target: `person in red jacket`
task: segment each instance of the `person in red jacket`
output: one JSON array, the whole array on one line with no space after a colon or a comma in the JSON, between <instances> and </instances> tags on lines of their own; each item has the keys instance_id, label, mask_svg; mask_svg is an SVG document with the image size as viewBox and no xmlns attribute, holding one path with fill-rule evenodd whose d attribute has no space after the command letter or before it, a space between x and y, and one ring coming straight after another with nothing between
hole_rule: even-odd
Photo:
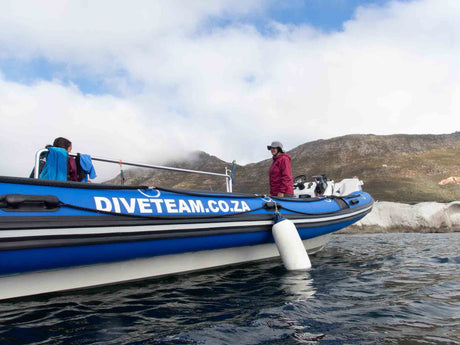
<instances>
[{"instance_id":1,"label":"person in red jacket","mask_svg":"<svg viewBox=\"0 0 460 345\"><path fill-rule=\"evenodd\" d=\"M293 184L293 180L291 168L291 158L289 154L283 152L283 145L280 141L275 141L266 147L271 151L273 156L273 160L272 164L269 169L270 195L274 196L283 197L294 197Z\"/></svg>"}]
</instances>

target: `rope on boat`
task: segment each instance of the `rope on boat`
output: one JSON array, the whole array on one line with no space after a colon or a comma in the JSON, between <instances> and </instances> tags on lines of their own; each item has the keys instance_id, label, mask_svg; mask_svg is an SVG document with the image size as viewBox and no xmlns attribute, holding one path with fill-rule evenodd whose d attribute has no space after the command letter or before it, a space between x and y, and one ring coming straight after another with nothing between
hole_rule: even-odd
<instances>
[{"instance_id":1,"label":"rope on boat","mask_svg":"<svg viewBox=\"0 0 460 345\"><path fill-rule=\"evenodd\" d=\"M310 213L294 210L281 205L281 208L287 211L294 213L311 216L314 216L319 215L317 216L333 214L337 212L337 211L322 212L314 213Z\"/></svg>"},{"instance_id":2,"label":"rope on boat","mask_svg":"<svg viewBox=\"0 0 460 345\"><path fill-rule=\"evenodd\" d=\"M261 207L240 212L223 214L201 215L186 215L177 217L167 216L155 216L141 215L127 214L108 211L99 210L65 203L61 201L58 205L79 210L93 212L101 214L111 215L116 216L121 216L134 218L151 219L183 219L187 217L191 217L195 219L202 219L221 218L246 214L258 211L263 209L268 210L274 209L276 214L282 209L286 211L298 214L310 216L320 216L333 214L337 212L337 211L310 213L296 210L288 208L279 203L268 197L270 201L268 202L264 202Z\"/></svg>"},{"instance_id":3,"label":"rope on boat","mask_svg":"<svg viewBox=\"0 0 460 345\"><path fill-rule=\"evenodd\" d=\"M310 202L315 202L320 200L331 199L344 199L353 198L361 196L361 192L357 194L352 194L344 196L339 196L331 195L323 196L308 198L301 198L303 197L295 198L289 198L287 199L291 202L303 202L301 203ZM270 198L274 200L286 200L286 198L284 197L271 196Z\"/></svg>"},{"instance_id":4,"label":"rope on boat","mask_svg":"<svg viewBox=\"0 0 460 345\"><path fill-rule=\"evenodd\" d=\"M192 218L195 219L203 219L220 218L245 214L261 210L265 208L264 206L246 211L239 212L233 213L224 214L200 215L186 215L178 217L166 216L153 216L143 215L127 214L108 211L99 210L65 203L61 201L59 205L62 206L74 209L85 211L109 215L128 217L134 218L151 219L169 219L167 220L176 219Z\"/></svg>"},{"instance_id":5,"label":"rope on boat","mask_svg":"<svg viewBox=\"0 0 460 345\"><path fill-rule=\"evenodd\" d=\"M186 218L201 219L211 219L242 215L258 211L264 209L268 211L273 210L277 214L282 209L291 213L312 216L330 215L338 212L336 211L310 213L292 209L285 206L268 196L264 196L262 199L263 202L261 207L239 212L231 213L203 215L191 215L171 216L149 215L130 214L107 211L64 203L55 196L47 195L31 195L13 194L11 195L4 195L0 197L0 207L4 207L16 209L22 204L27 203L31 203L36 205L42 203L48 211L52 209L56 210L61 206L79 210L101 214L126 217L146 219L182 219ZM330 197L339 205L341 209L351 207L340 197ZM350 204L354 205L360 202L357 200L351 200ZM357 197L358 195L343 196L343 198ZM254 195L254 197L261 197Z\"/></svg>"},{"instance_id":6,"label":"rope on boat","mask_svg":"<svg viewBox=\"0 0 460 345\"><path fill-rule=\"evenodd\" d=\"M180 190L171 188L159 187L154 187L154 189L167 192L192 196L197 196L204 197L202 196L219 197L226 198L238 196L250 199L258 198L262 198L265 196L258 194L239 194L233 193L223 194L225 193L220 194L214 193L210 194L206 192L201 193L199 192L193 192L185 190Z\"/></svg>"}]
</instances>

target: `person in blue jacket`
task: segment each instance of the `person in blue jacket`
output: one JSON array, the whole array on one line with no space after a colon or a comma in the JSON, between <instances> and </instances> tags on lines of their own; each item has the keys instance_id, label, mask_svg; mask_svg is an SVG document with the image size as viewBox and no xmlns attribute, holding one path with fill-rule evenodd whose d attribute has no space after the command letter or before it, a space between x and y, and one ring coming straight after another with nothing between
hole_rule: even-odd
<instances>
[{"instance_id":1,"label":"person in blue jacket","mask_svg":"<svg viewBox=\"0 0 460 345\"><path fill-rule=\"evenodd\" d=\"M67 138L59 137L54 140L53 145L47 145L46 147L48 150L45 157L40 158L39 178L44 179L48 179L64 181L78 181L76 164L74 158L68 155L72 149L72 143Z\"/></svg>"},{"instance_id":2,"label":"person in blue jacket","mask_svg":"<svg viewBox=\"0 0 460 345\"><path fill-rule=\"evenodd\" d=\"M67 164L67 180L70 181L78 181L77 170L77 166L74 158L69 156L68 155ZM62 137L59 137L55 139L53 143L53 147L57 147L65 149L69 154L72 150L72 143L71 141L67 139Z\"/></svg>"}]
</instances>

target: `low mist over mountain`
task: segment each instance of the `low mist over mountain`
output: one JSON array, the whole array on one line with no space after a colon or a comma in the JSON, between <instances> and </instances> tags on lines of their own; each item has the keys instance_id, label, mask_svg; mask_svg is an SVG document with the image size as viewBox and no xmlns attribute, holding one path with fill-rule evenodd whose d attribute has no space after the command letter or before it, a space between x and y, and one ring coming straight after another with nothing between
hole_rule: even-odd
<instances>
[{"instance_id":1,"label":"low mist over mountain","mask_svg":"<svg viewBox=\"0 0 460 345\"><path fill-rule=\"evenodd\" d=\"M455 178L460 176L460 131L451 134L441 135L351 135L306 143L288 151L292 158L293 176L304 174L309 177L320 174L326 174L328 178L338 181L344 178L356 176L364 181L364 189L373 195L376 200L407 202L437 201L442 202L460 200L460 189L459 180ZM204 175L178 173L163 170L133 169L125 172L125 184L170 187L176 188L221 191L225 191L224 178ZM268 193L268 169L273 159L269 158L263 161L242 166L237 165L235 170L233 192ZM194 152L187 160L170 162L165 165L195 170L201 170L220 173L225 173L225 167L231 168L231 164L203 152ZM121 184L119 176L107 183Z\"/></svg>"}]
</instances>

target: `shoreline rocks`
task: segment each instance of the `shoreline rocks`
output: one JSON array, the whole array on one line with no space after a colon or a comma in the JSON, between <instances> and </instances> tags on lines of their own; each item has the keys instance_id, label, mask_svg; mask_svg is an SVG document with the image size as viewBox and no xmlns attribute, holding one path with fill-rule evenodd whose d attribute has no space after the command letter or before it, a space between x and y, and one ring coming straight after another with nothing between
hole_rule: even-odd
<instances>
[{"instance_id":1,"label":"shoreline rocks","mask_svg":"<svg viewBox=\"0 0 460 345\"><path fill-rule=\"evenodd\" d=\"M401 203L380 201L375 203L372 211L366 217L354 224L336 233L342 234L347 233L370 233L393 232L460 232L460 201L455 201L448 203L424 202L413 205Z\"/></svg>"}]
</instances>

